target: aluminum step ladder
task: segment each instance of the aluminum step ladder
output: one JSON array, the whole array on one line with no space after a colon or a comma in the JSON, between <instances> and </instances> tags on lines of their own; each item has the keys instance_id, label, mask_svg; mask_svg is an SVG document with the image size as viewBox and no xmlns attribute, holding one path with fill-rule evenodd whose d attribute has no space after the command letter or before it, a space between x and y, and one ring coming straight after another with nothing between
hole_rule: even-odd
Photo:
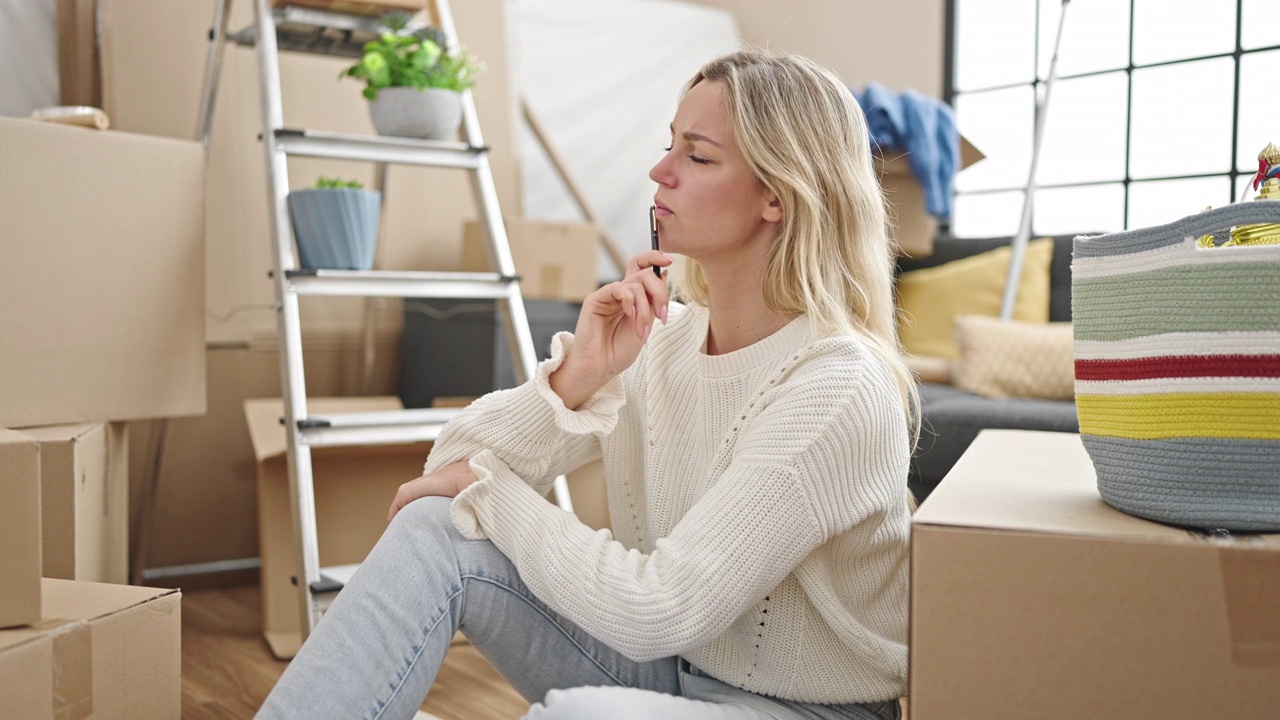
<instances>
[{"instance_id":1,"label":"aluminum step ladder","mask_svg":"<svg viewBox=\"0 0 1280 720\"><path fill-rule=\"evenodd\" d=\"M519 383L532 377L537 360L475 105L470 90L462 93L464 142L448 142L332 133L284 127L278 53L285 50L360 58L363 44L382 32L377 19L294 6L273 7L271 0L253 0L256 24L236 33L227 32L231 0L216 0L197 136L208 144L226 41L256 46L262 112L263 142L267 171L281 379L284 390L288 470L297 563L301 576L294 579L298 588L304 641L335 594L350 577L355 566L320 568L311 455L312 447L411 443L435 441L444 425L460 411L456 408L313 415L307 409L298 297L302 295L494 300L501 311ZM468 170L490 242L490 256L498 271L493 273L308 270L299 268L292 240L292 227L287 206L289 155L375 162L381 187L387 164L408 164ZM458 48L457 35L447 0L429 2L448 53ZM562 509L573 511L564 476L554 483L555 500Z\"/></svg>"}]
</instances>

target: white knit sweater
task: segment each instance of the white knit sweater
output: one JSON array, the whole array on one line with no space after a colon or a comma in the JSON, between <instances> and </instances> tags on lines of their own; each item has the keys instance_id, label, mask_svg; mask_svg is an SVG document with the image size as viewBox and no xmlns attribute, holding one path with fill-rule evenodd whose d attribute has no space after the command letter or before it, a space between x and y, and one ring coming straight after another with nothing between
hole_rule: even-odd
<instances>
[{"instance_id":1,"label":"white knit sweater","mask_svg":"<svg viewBox=\"0 0 1280 720\"><path fill-rule=\"evenodd\" d=\"M484 397L446 427L425 464L428 472L467 457L480 479L454 500L452 519L467 538L489 538L511 559L534 595L599 639L636 661L679 655L725 683L758 693L801 702L838 703L882 701L904 694L907 663L908 563L909 514L904 495L910 446L899 398L887 369L859 340L849 337L822 337L803 316L753 346L719 356L706 356L707 311L695 306L682 313L673 302L668 326L657 325L636 363L575 411L568 411L547 380L571 349L572 335L562 332L532 382ZM603 454L613 531L595 531L543 499L554 478Z\"/></svg>"}]
</instances>

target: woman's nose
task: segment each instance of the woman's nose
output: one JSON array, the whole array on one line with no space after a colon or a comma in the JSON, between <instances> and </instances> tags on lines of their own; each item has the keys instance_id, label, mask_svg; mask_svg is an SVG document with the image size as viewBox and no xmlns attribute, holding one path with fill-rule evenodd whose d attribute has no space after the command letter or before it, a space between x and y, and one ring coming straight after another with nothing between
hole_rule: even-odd
<instances>
[{"instance_id":1,"label":"woman's nose","mask_svg":"<svg viewBox=\"0 0 1280 720\"><path fill-rule=\"evenodd\" d=\"M659 184L666 186L672 186L674 183L674 178L669 170L670 166L669 162L670 152L668 152L652 167L649 173L650 179Z\"/></svg>"}]
</instances>

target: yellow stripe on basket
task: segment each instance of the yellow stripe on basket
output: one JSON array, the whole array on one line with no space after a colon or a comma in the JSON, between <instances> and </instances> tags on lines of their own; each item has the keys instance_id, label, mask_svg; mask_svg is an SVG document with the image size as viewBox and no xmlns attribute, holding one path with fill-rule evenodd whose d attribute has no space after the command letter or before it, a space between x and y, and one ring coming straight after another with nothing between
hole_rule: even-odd
<instances>
[{"instance_id":1,"label":"yellow stripe on basket","mask_svg":"<svg viewBox=\"0 0 1280 720\"><path fill-rule=\"evenodd\" d=\"M1080 395L1076 397L1081 433L1132 439L1154 439L1188 437L1235 438L1280 440L1280 393L1252 392L1227 393L1171 393L1127 396L1105 395Z\"/></svg>"}]
</instances>

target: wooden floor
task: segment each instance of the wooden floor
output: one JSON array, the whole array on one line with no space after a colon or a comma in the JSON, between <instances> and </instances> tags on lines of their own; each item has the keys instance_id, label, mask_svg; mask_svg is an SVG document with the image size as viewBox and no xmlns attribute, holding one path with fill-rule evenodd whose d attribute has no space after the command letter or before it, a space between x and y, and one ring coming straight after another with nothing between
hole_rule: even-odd
<instances>
[{"instance_id":1,"label":"wooden floor","mask_svg":"<svg viewBox=\"0 0 1280 720\"><path fill-rule=\"evenodd\" d=\"M234 720L253 716L288 663L274 659L262 635L259 591L257 585L183 592L182 605L182 714L183 720ZM472 646L459 642L452 647L422 710L446 720L508 720L521 717L530 707Z\"/></svg>"}]
</instances>

